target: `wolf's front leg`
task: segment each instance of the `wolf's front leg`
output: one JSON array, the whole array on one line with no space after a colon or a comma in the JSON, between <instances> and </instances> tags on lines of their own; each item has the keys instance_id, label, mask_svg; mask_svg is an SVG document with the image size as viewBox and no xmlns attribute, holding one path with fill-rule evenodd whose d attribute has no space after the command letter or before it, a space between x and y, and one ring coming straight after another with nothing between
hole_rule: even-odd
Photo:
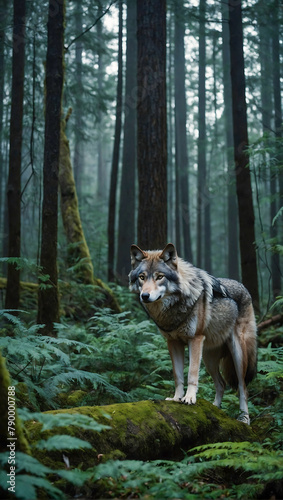
<instances>
[{"instance_id":1,"label":"wolf's front leg","mask_svg":"<svg viewBox=\"0 0 283 500\"><path fill-rule=\"evenodd\" d=\"M203 343L206 338L202 335L197 335L189 341L189 362L188 385L186 395L182 398L182 402L186 404L196 404L196 397L198 386L198 382L200 365L202 356Z\"/></svg>"},{"instance_id":2,"label":"wolf's front leg","mask_svg":"<svg viewBox=\"0 0 283 500\"><path fill-rule=\"evenodd\" d=\"M184 394L184 353L185 345L181 342L177 340L171 340L171 339L167 341L168 348L172 362L175 385L175 394L173 398L165 398L168 400L180 401Z\"/></svg>"}]
</instances>

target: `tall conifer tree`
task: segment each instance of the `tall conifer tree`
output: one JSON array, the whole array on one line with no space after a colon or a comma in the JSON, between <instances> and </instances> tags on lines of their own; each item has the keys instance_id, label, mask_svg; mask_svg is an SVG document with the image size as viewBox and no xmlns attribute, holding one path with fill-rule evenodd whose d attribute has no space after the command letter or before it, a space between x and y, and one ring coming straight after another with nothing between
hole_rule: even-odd
<instances>
[{"instance_id":1,"label":"tall conifer tree","mask_svg":"<svg viewBox=\"0 0 283 500\"><path fill-rule=\"evenodd\" d=\"M259 301L256 248L255 245L255 222L249 164L249 160L247 151L248 145L248 133L245 88L244 59L243 48L242 6L241 1L236 3L231 0L229 4L230 57L231 61L232 96L233 116L234 144L234 152L239 221L241 262L242 280L243 284L247 287L252 296L256 310L259 310Z\"/></svg>"},{"instance_id":2,"label":"tall conifer tree","mask_svg":"<svg viewBox=\"0 0 283 500\"><path fill-rule=\"evenodd\" d=\"M9 235L8 252L9 257L20 257L21 253L21 166L22 144L23 108L24 84L25 48L25 0L14 0L13 41L12 83L11 109L10 132L9 171L7 190L8 206ZM20 297L20 270L13 264L9 264L8 269L6 298L5 307L8 309L18 309Z\"/></svg>"},{"instance_id":3,"label":"tall conifer tree","mask_svg":"<svg viewBox=\"0 0 283 500\"><path fill-rule=\"evenodd\" d=\"M47 286L39 287L38 323L45 323L45 332L52 333L54 322L59 322L59 305L57 259L57 237L58 215L58 185L60 142L61 109L64 71L63 67L64 53L64 27L65 7L64 0L49 0L47 55L46 62L46 94L45 127L44 161L43 174L43 192L42 225L41 257L40 262L43 274L49 276Z\"/></svg>"},{"instance_id":4,"label":"tall conifer tree","mask_svg":"<svg viewBox=\"0 0 283 500\"><path fill-rule=\"evenodd\" d=\"M166 245L167 233L167 135L166 112L166 0L137 0L137 30L138 52L137 75L138 100L137 107L137 136L139 195L138 224L138 244L143 248L161 248Z\"/></svg>"}]
</instances>

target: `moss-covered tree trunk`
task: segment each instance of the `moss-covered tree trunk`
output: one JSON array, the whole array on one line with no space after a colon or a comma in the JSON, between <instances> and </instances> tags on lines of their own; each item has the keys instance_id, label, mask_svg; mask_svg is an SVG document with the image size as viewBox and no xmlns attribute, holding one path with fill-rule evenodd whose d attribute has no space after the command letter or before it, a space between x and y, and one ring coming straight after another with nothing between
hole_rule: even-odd
<instances>
[{"instance_id":1,"label":"moss-covered tree trunk","mask_svg":"<svg viewBox=\"0 0 283 500\"><path fill-rule=\"evenodd\" d=\"M69 143L66 134L66 125L72 111L70 108L65 118L61 120L60 147L59 176L59 182L61 198L61 207L63 224L67 239L68 245L68 253L69 265L74 267L75 276L78 281L87 284L94 284L93 271L93 267L88 247L85 238L80 217L75 182L71 163Z\"/></svg>"},{"instance_id":2,"label":"moss-covered tree trunk","mask_svg":"<svg viewBox=\"0 0 283 500\"><path fill-rule=\"evenodd\" d=\"M61 209L64 227L68 244L68 249L69 265L73 267L75 275L75 279L79 282L96 286L102 291L104 296L103 305L107 305L117 312L120 310L117 302L110 288L100 280L94 277L93 267L89 250L84 234L80 216L76 188L70 155L69 143L66 134L66 125L71 113L70 109L65 118L61 120L60 149L59 174L59 182L61 197Z\"/></svg>"},{"instance_id":3,"label":"moss-covered tree trunk","mask_svg":"<svg viewBox=\"0 0 283 500\"><path fill-rule=\"evenodd\" d=\"M0 352L0 453L9 451L8 444L12 445L12 442L15 446L15 451L19 451L30 454L29 446L24 434L20 421L14 408L15 397L14 393L15 389L12 385L9 373L5 365L5 361ZM11 451L14 446L10 446ZM8 410L9 412L9 421L8 418Z\"/></svg>"},{"instance_id":4,"label":"moss-covered tree trunk","mask_svg":"<svg viewBox=\"0 0 283 500\"><path fill-rule=\"evenodd\" d=\"M101 424L108 425L112 428L101 432L90 431L74 427L70 428L53 430L52 434L58 433L72 435L87 441L93 446L90 450L65 451L74 467L79 464L82 468L86 468L99 462L111 458L149 460L171 458L175 459L183 457L185 451L189 450L198 445L215 442L234 441L247 441L256 439L251 427L236 420L230 418L221 410L204 400L198 400L196 405L189 406L170 401L145 401L93 407L79 407L71 409L46 412L59 414L68 413L73 415L75 423L76 413L90 416ZM51 435L50 431L40 434L41 424L33 422L27 422L27 429L32 443L42 438ZM42 451L35 450L37 458L50 465L50 460L58 464L62 459L62 451L46 453ZM105 415L111 416L110 420Z\"/></svg>"}]
</instances>

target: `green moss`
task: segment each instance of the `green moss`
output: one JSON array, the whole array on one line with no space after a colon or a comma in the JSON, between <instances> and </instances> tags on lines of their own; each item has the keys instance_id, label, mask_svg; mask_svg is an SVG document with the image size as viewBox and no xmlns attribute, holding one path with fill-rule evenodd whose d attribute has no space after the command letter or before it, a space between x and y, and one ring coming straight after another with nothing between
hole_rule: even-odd
<instances>
[{"instance_id":1,"label":"green moss","mask_svg":"<svg viewBox=\"0 0 283 500\"><path fill-rule=\"evenodd\" d=\"M0 394L0 416L1 414L0 423L0 451L7 451L8 437L12 437L8 433L8 388L12 386L10 376L5 364L5 360L0 353L0 385L1 389ZM11 426L11 432L15 432L16 442L16 451L20 451L24 453L30 453L29 445L25 437L23 429L20 420L17 415L17 413L15 410L15 419L11 420L14 425ZM14 396L12 391L12 397L11 401L13 401ZM13 427L15 430L13 431Z\"/></svg>"},{"instance_id":2,"label":"green moss","mask_svg":"<svg viewBox=\"0 0 283 500\"><path fill-rule=\"evenodd\" d=\"M47 412L56 414L67 413L74 415L78 413L90 416L100 423L110 425L112 429L99 432L85 430L72 426L44 432L42 437L40 430L41 425L33 422L27 423L31 443L54 434L68 434L87 441L92 445L91 449L69 451L65 452L71 459L72 466L90 467L107 458L119 455L123 458L145 460L164 458L176 458L184 456L182 450L187 451L198 445L205 444L210 442L254 440L255 436L250 428L244 424L230 418L223 412L205 400L199 400L195 406L188 406L170 401L144 401L131 403L115 404L102 407L83 407ZM48 466L53 459L57 463L61 460L62 452L48 452ZM44 452L35 451L35 455L47 465ZM109 415L111 419L106 418L105 413Z\"/></svg>"},{"instance_id":3,"label":"green moss","mask_svg":"<svg viewBox=\"0 0 283 500\"><path fill-rule=\"evenodd\" d=\"M77 390L72 392L68 396L66 402L67 405L71 407L77 407L83 400L86 397L87 393L86 391L81 390Z\"/></svg>"}]
</instances>

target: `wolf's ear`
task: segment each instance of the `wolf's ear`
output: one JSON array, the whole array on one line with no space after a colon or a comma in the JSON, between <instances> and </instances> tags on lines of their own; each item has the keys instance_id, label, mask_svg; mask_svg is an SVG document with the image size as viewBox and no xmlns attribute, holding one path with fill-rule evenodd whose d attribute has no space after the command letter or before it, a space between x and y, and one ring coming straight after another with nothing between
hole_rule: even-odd
<instances>
[{"instance_id":1,"label":"wolf's ear","mask_svg":"<svg viewBox=\"0 0 283 500\"><path fill-rule=\"evenodd\" d=\"M130 256L131 254L131 264L133 269L138 266L141 261L146 257L145 253L137 246L135 245L131 245Z\"/></svg>"},{"instance_id":2,"label":"wolf's ear","mask_svg":"<svg viewBox=\"0 0 283 500\"><path fill-rule=\"evenodd\" d=\"M162 252L161 256L160 257L168 266L174 268L172 269L176 269L177 265L177 252L175 247L172 243L168 243Z\"/></svg>"}]
</instances>

